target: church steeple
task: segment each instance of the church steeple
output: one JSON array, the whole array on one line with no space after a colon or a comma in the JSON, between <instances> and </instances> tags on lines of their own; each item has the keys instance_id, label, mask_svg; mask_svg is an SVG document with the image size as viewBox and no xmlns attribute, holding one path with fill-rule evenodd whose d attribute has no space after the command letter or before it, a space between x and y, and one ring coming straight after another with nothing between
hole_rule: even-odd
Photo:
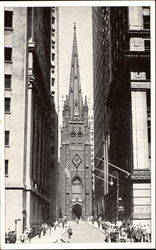
<instances>
[{"instance_id":1,"label":"church steeple","mask_svg":"<svg viewBox=\"0 0 156 250\"><path fill-rule=\"evenodd\" d=\"M70 116L71 120L82 120L83 118L83 103L81 90L80 75L79 68L78 51L77 46L76 27L76 23L74 23L74 28L73 43L72 52L71 67L70 78L69 97L69 104L71 108L71 111Z\"/></svg>"}]
</instances>

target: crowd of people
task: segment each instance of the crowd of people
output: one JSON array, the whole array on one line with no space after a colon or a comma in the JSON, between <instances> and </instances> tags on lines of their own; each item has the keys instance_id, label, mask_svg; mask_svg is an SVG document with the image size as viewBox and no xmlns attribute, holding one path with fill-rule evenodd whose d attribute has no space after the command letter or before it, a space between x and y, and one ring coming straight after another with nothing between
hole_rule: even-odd
<instances>
[{"instance_id":1,"label":"crowd of people","mask_svg":"<svg viewBox=\"0 0 156 250\"><path fill-rule=\"evenodd\" d=\"M21 233L20 238L20 242L23 243L27 243L31 242L32 234L33 231L31 227L29 230L26 226L26 229ZM12 230L8 229L8 232L5 233L5 243L16 243L17 239L17 236L15 231L10 231Z\"/></svg>"},{"instance_id":2,"label":"crowd of people","mask_svg":"<svg viewBox=\"0 0 156 250\"><path fill-rule=\"evenodd\" d=\"M107 242L151 242L151 231L150 226L149 224L145 225L143 224L131 225L127 223L121 223L123 222L117 223L117 224L106 221L105 221L100 217L97 219L96 219L92 216L87 219L91 222L92 225L96 224L98 228L101 228L104 233L104 241Z\"/></svg>"},{"instance_id":3,"label":"crowd of people","mask_svg":"<svg viewBox=\"0 0 156 250\"><path fill-rule=\"evenodd\" d=\"M95 216L91 216L87 218L88 222L103 231L104 239L105 242L151 242L151 229L149 224L143 224L133 225L126 223L122 223L121 221L115 224L108 221L103 220L102 217L96 218L93 217ZM70 239L73 233L71 228L68 223L68 227L67 225L67 217L65 216L62 218L60 218L53 223L54 222L44 223L43 223L38 227L37 234L39 238L43 237L48 234L48 235L52 235L53 232L58 228L67 229L68 237L68 239ZM20 236L20 242L23 243L30 243L31 239L34 235L33 228L25 228L25 229ZM6 243L16 243L16 236L15 231L10 231L10 229L9 229L5 236ZM76 216L75 220L75 224L79 224L79 220ZM63 241L62 237L60 241L62 241L63 243Z\"/></svg>"}]
</instances>

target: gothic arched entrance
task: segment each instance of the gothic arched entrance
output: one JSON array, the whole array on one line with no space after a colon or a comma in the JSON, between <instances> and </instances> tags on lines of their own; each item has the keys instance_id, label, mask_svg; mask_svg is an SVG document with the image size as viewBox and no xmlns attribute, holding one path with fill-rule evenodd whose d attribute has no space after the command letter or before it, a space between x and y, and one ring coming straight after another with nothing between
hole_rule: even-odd
<instances>
[{"instance_id":1,"label":"gothic arched entrance","mask_svg":"<svg viewBox=\"0 0 156 250\"><path fill-rule=\"evenodd\" d=\"M76 217L80 219L80 218L82 215L82 208L79 204L75 204L72 209L72 217L75 218L76 218Z\"/></svg>"}]
</instances>

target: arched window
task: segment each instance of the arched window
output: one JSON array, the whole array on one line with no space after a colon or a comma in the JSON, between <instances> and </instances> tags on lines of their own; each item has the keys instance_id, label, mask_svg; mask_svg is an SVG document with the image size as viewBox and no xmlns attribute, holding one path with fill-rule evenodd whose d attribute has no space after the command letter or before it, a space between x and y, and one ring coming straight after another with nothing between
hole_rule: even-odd
<instances>
[{"instance_id":1,"label":"arched window","mask_svg":"<svg viewBox=\"0 0 156 250\"><path fill-rule=\"evenodd\" d=\"M79 128L78 137L82 137L83 135L82 130L81 132L81 127Z\"/></svg>"},{"instance_id":2,"label":"arched window","mask_svg":"<svg viewBox=\"0 0 156 250\"><path fill-rule=\"evenodd\" d=\"M72 200L81 200L81 189L82 183L80 179L81 178L75 177L72 182Z\"/></svg>"},{"instance_id":3,"label":"arched window","mask_svg":"<svg viewBox=\"0 0 156 250\"><path fill-rule=\"evenodd\" d=\"M75 137L76 133L75 134L74 127L71 132L71 137Z\"/></svg>"}]
</instances>

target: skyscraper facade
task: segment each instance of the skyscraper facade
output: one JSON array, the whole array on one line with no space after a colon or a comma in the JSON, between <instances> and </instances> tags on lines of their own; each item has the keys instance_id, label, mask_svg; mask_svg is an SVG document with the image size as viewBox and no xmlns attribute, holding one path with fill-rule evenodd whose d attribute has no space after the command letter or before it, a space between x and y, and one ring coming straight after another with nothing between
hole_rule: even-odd
<instances>
[{"instance_id":1,"label":"skyscraper facade","mask_svg":"<svg viewBox=\"0 0 156 250\"><path fill-rule=\"evenodd\" d=\"M97 206L95 211L97 215L102 214L106 219L114 221L121 220L135 224L140 223L150 223L151 217L151 203L150 166L151 157L150 150L151 145L150 132L150 90L151 86L150 81L150 7L146 6L131 6L129 7L101 7L93 8L93 36L94 92L94 119L95 125L94 129L95 139L95 167L103 171L96 170L96 175L100 175L104 180L95 179L95 202ZM113 179L114 185L110 185Z\"/></svg>"},{"instance_id":2,"label":"skyscraper facade","mask_svg":"<svg viewBox=\"0 0 156 250\"><path fill-rule=\"evenodd\" d=\"M90 130L88 122L88 111L87 98L86 96L84 105L81 90L80 73L78 55L76 32L76 24L74 24L74 32L72 53L71 68L70 79L69 94L66 98L64 105L63 114L63 123L61 131L60 166L60 210L61 216L65 216L65 214L68 218L83 217L90 216L92 212L92 185L91 162L91 155L90 134Z\"/></svg>"},{"instance_id":3,"label":"skyscraper facade","mask_svg":"<svg viewBox=\"0 0 156 250\"><path fill-rule=\"evenodd\" d=\"M48 221L51 217L51 208L53 203L55 203L51 188L51 184L52 170L55 166L53 159L54 126L53 121L55 117L55 104L51 94L51 71L50 73L51 63L50 57L51 51L51 8L27 8L23 7L19 8L11 8L7 7L5 10L5 29L4 33L5 39L5 130L5 198L6 226L5 230L15 230L18 238L21 233L27 227L32 227L34 235L36 234L41 223Z\"/></svg>"}]
</instances>

